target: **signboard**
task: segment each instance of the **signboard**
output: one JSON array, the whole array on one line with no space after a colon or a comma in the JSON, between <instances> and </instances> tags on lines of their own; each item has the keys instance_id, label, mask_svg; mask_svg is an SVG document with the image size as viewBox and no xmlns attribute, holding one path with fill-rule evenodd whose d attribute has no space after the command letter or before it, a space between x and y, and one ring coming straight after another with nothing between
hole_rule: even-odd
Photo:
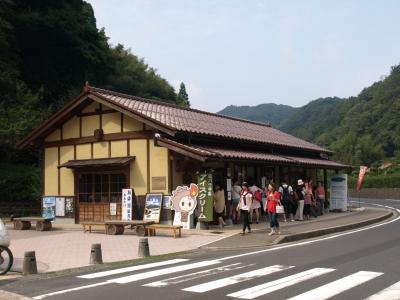
<instances>
[{"instance_id":1,"label":"signboard","mask_svg":"<svg viewBox=\"0 0 400 300\"><path fill-rule=\"evenodd\" d=\"M56 197L52 196L48 197L43 197L42 200L42 217L45 218L55 218L56 202Z\"/></svg>"},{"instance_id":2,"label":"signboard","mask_svg":"<svg viewBox=\"0 0 400 300\"><path fill-rule=\"evenodd\" d=\"M73 218L74 216L74 198L72 197L65 197L65 216L68 217Z\"/></svg>"},{"instance_id":3,"label":"signboard","mask_svg":"<svg viewBox=\"0 0 400 300\"><path fill-rule=\"evenodd\" d=\"M117 214L117 203L110 203L110 209L109 207L110 215L111 216L116 216Z\"/></svg>"},{"instance_id":4,"label":"signboard","mask_svg":"<svg viewBox=\"0 0 400 300\"><path fill-rule=\"evenodd\" d=\"M58 217L64 217L65 215L65 198L63 197L56 197L55 215Z\"/></svg>"},{"instance_id":5,"label":"signboard","mask_svg":"<svg viewBox=\"0 0 400 300\"><path fill-rule=\"evenodd\" d=\"M163 196L162 207L164 209L171 209L172 197L173 196L169 195L167 196Z\"/></svg>"},{"instance_id":6,"label":"signboard","mask_svg":"<svg viewBox=\"0 0 400 300\"><path fill-rule=\"evenodd\" d=\"M128 220L128 221L132 220L132 189L122 189L122 220Z\"/></svg>"},{"instance_id":7,"label":"signboard","mask_svg":"<svg viewBox=\"0 0 400 300\"><path fill-rule=\"evenodd\" d=\"M357 192L360 192L362 183L363 181L363 179L368 167L366 166L360 166L359 176L358 179L357 188Z\"/></svg>"},{"instance_id":8,"label":"signboard","mask_svg":"<svg viewBox=\"0 0 400 300\"><path fill-rule=\"evenodd\" d=\"M207 171L198 173L197 178L197 185L199 190L197 200L198 198L198 209L199 213L198 220L205 222L213 221L213 176L211 171Z\"/></svg>"},{"instance_id":9,"label":"signboard","mask_svg":"<svg viewBox=\"0 0 400 300\"><path fill-rule=\"evenodd\" d=\"M162 176L158 177L152 177L152 190L165 190L166 188L166 176Z\"/></svg>"},{"instance_id":10,"label":"signboard","mask_svg":"<svg viewBox=\"0 0 400 300\"><path fill-rule=\"evenodd\" d=\"M163 198L163 194L161 193L159 194L146 194L145 209L143 220L148 221L153 221L157 223L159 223L160 219L161 207Z\"/></svg>"},{"instance_id":11,"label":"signboard","mask_svg":"<svg viewBox=\"0 0 400 300\"><path fill-rule=\"evenodd\" d=\"M333 176L331 180L330 207L331 210L337 210L346 211L347 209L348 192L347 181L347 174L337 174Z\"/></svg>"}]
</instances>

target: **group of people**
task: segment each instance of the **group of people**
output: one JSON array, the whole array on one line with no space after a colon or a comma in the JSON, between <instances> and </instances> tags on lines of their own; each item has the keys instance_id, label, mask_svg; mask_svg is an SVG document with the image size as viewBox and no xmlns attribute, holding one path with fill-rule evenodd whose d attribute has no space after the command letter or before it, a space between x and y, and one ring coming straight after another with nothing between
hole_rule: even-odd
<instances>
[{"instance_id":1,"label":"group of people","mask_svg":"<svg viewBox=\"0 0 400 300\"><path fill-rule=\"evenodd\" d=\"M312 213L315 217L324 213L324 208L328 207L325 197L325 189L321 181L317 186L313 188L312 181L303 182L303 179L299 179L295 188L284 182L277 188L273 182L269 183L265 192L266 201L263 209L268 215L271 230L269 235L280 234L278 214L282 214L285 223L289 217L291 221L299 220L297 221L309 220ZM241 233L243 236L247 230L250 234L254 213L256 217L256 223L259 224L260 214L260 210L263 205L262 199L264 191L255 184L250 186L244 181L241 186L237 181L232 188L231 216L234 223L238 223L241 217L244 225ZM215 208L219 219L219 223L224 222L222 215L223 210L222 206L218 207L218 212L215 204ZM223 189L222 192L217 193L217 197L222 199L223 195Z\"/></svg>"}]
</instances>

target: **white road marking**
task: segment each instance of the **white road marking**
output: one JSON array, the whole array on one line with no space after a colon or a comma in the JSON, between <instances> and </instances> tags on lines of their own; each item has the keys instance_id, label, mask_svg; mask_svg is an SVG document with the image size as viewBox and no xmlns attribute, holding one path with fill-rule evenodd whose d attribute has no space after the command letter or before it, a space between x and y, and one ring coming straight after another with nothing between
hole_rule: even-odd
<instances>
[{"instance_id":1,"label":"white road marking","mask_svg":"<svg viewBox=\"0 0 400 300\"><path fill-rule=\"evenodd\" d=\"M227 295L227 296L245 299L252 299L275 291L307 280L333 271L336 269L322 268L315 268L303 272L292 275L256 286L233 293Z\"/></svg>"},{"instance_id":2,"label":"white road marking","mask_svg":"<svg viewBox=\"0 0 400 300\"><path fill-rule=\"evenodd\" d=\"M255 264L243 265L240 263L234 263L236 264L232 264L228 265L197 272L183 275L163 280L159 281L152 282L147 284L142 285L144 286L157 287L161 287L178 284L181 283L195 279L201 278L206 276L218 274L223 272L228 271L236 270L251 266Z\"/></svg>"},{"instance_id":3,"label":"white road marking","mask_svg":"<svg viewBox=\"0 0 400 300\"><path fill-rule=\"evenodd\" d=\"M379 292L371 296L364 300L387 300L400 299L400 281Z\"/></svg>"},{"instance_id":4,"label":"white road marking","mask_svg":"<svg viewBox=\"0 0 400 300\"><path fill-rule=\"evenodd\" d=\"M205 283L189 287L181 290L199 293L203 293L208 291L235 284L241 282L250 280L256 278L271 274L277 272L295 267L293 266L272 265L272 266L256 270L241 274Z\"/></svg>"},{"instance_id":5,"label":"white road marking","mask_svg":"<svg viewBox=\"0 0 400 300\"><path fill-rule=\"evenodd\" d=\"M290 300L322 300L330 298L345 291L354 287L362 284L379 276L384 273L374 272L359 271L359 272L353 274L332 282L299 295L294 297L290 298Z\"/></svg>"},{"instance_id":6,"label":"white road marking","mask_svg":"<svg viewBox=\"0 0 400 300\"><path fill-rule=\"evenodd\" d=\"M146 264L122 268L106 271L77 276L79 278L87 279L91 279L108 276L118 274L129 272L146 269L163 266L179 263L188 261L188 259L174 259L165 261Z\"/></svg>"},{"instance_id":7,"label":"white road marking","mask_svg":"<svg viewBox=\"0 0 400 300\"><path fill-rule=\"evenodd\" d=\"M123 277L109 280L107 281L114 283L123 284L141 280L168 274L172 274L176 272L180 272L213 265L221 263L217 260L211 260L209 261L204 261L173 267L141 273L136 274Z\"/></svg>"},{"instance_id":8,"label":"white road marking","mask_svg":"<svg viewBox=\"0 0 400 300\"><path fill-rule=\"evenodd\" d=\"M94 287L105 285L111 283L109 282L99 282L101 283L92 284L78 287L62 290L55 292L45 294L33 297L33 299L43 299L47 297L63 294L68 293L73 291L77 291Z\"/></svg>"}]
</instances>

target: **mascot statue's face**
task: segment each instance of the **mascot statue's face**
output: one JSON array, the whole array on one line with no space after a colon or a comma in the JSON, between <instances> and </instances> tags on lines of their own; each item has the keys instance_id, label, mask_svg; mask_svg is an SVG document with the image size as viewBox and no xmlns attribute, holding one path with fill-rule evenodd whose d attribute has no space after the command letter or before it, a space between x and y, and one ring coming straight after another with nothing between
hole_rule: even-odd
<instances>
[{"instance_id":1,"label":"mascot statue's face","mask_svg":"<svg viewBox=\"0 0 400 300\"><path fill-rule=\"evenodd\" d=\"M172 201L172 208L177 212L182 212L182 219L185 220L187 219L187 215L193 212L196 207L197 203L198 187L196 184L190 183L190 187L186 186L181 186L177 187L175 191L172 192L173 196Z\"/></svg>"}]
</instances>

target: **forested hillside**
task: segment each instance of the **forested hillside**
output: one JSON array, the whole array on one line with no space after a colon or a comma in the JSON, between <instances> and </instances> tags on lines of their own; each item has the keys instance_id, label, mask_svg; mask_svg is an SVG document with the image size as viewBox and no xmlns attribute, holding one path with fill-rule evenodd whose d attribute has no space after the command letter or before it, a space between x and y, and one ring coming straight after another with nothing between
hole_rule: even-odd
<instances>
[{"instance_id":1,"label":"forested hillside","mask_svg":"<svg viewBox=\"0 0 400 300\"><path fill-rule=\"evenodd\" d=\"M22 200L40 195L39 174L37 152L17 151L14 146L22 137L46 119L66 102L79 94L86 81L95 86L140 96L166 101L188 106L189 102L185 91L177 95L173 87L152 68L122 45L111 46L103 29L98 29L92 6L81 0L58 1L50 0L1 0L0 5L0 174L0 189L4 195L9 195L8 200Z\"/></svg>"},{"instance_id":2,"label":"forested hillside","mask_svg":"<svg viewBox=\"0 0 400 300\"><path fill-rule=\"evenodd\" d=\"M266 104L262 104L255 106L237 106L231 105L218 112L220 114L245 119L266 123L271 123L271 126L278 127L284 122L292 116L298 109L287 105L280 105L272 103L268 103Z\"/></svg>"},{"instance_id":3,"label":"forested hillside","mask_svg":"<svg viewBox=\"0 0 400 300\"><path fill-rule=\"evenodd\" d=\"M347 99L333 98L322 98L315 100L300 108L295 110L293 114L282 123L276 123L272 121L272 125L286 132L328 148L335 151L334 158L342 162L358 165L363 164L370 166L380 166L384 162L400 162L400 65L392 68L389 76L365 89L356 97L351 97ZM261 120L258 113L242 114L242 117L251 120ZM242 107L235 107L234 111L230 113L225 108L222 112L229 115L237 116L236 111L240 111ZM243 109L247 112L255 111L250 107L244 105ZM271 116L260 121L272 120Z\"/></svg>"}]
</instances>

